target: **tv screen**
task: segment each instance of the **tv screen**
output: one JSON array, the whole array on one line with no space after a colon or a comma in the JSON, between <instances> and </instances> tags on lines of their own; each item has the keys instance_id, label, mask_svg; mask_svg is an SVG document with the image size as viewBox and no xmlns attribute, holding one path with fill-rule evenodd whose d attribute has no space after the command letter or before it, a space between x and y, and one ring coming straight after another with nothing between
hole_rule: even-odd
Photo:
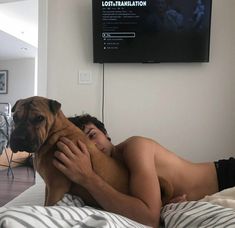
<instances>
[{"instance_id":1,"label":"tv screen","mask_svg":"<svg viewBox=\"0 0 235 228\"><path fill-rule=\"evenodd\" d=\"M175 62L209 62L210 32L212 0L126 0L128 1L92 0L93 24L93 62L98 63L142 63Z\"/></svg>"}]
</instances>

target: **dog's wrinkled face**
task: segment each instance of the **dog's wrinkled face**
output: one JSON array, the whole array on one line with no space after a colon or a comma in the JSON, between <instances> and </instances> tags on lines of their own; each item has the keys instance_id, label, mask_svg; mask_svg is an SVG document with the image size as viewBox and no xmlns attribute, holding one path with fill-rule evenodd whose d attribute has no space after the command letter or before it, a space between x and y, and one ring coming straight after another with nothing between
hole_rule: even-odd
<instances>
[{"instance_id":1,"label":"dog's wrinkled face","mask_svg":"<svg viewBox=\"0 0 235 228\"><path fill-rule=\"evenodd\" d=\"M48 135L50 129L54 121L55 116L61 106L59 102L45 98L35 96L37 97L32 97L25 99L20 100L16 102L12 109L13 115L14 124L15 126L10 138L10 146L13 152L23 151L32 152L30 153L36 152L45 141Z\"/></svg>"}]
</instances>

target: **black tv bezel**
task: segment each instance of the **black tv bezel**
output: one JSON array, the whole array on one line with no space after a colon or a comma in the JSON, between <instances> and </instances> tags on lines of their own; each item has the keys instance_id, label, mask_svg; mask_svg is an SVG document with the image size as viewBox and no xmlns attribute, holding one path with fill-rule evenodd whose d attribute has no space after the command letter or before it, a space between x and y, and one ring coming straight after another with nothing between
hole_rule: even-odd
<instances>
[{"instance_id":1,"label":"black tv bezel","mask_svg":"<svg viewBox=\"0 0 235 228\"><path fill-rule=\"evenodd\" d=\"M100 30L96 24L97 22L96 14L97 15L95 12L97 11L96 4L95 6L94 2L97 4L98 1L103 1L101 0L92 0L92 22L93 42L93 63L98 63L102 64L107 63L206 63L210 61L210 57L211 31L212 11L212 0L208 0L209 2L210 7L208 12L209 14L209 23L207 40L208 44L206 46L204 58L196 59L191 58L185 59L179 59L179 58L172 60L164 60L161 58L156 57L154 58L144 58L132 59L134 58L129 59L125 59L122 57L113 55L111 59L105 55L104 56L104 51L102 55L102 56L97 58L96 54L95 56L97 46L96 48L95 44L97 39L97 33L102 33L102 29L100 27ZM102 23L101 21L100 24Z\"/></svg>"}]
</instances>

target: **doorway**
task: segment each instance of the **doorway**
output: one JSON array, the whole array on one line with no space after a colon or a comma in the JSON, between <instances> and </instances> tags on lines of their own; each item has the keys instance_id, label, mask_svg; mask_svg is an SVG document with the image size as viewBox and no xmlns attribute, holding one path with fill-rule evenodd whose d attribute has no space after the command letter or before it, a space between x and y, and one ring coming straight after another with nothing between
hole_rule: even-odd
<instances>
[{"instance_id":1,"label":"doorway","mask_svg":"<svg viewBox=\"0 0 235 228\"><path fill-rule=\"evenodd\" d=\"M0 95L0 102L10 103L12 105L20 98L24 98L30 96L37 95L38 81L38 22L39 0L0 0L0 70L4 70L7 71L7 93Z\"/></svg>"}]
</instances>

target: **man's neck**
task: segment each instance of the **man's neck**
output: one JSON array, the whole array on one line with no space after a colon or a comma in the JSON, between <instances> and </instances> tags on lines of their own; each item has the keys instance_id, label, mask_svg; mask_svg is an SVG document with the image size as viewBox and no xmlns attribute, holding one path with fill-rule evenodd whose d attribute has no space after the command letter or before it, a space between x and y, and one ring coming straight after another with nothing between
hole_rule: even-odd
<instances>
[{"instance_id":1,"label":"man's neck","mask_svg":"<svg viewBox=\"0 0 235 228\"><path fill-rule=\"evenodd\" d=\"M124 161L123 160L122 152L118 146L113 146L112 150L111 151L111 157L120 161Z\"/></svg>"}]
</instances>

